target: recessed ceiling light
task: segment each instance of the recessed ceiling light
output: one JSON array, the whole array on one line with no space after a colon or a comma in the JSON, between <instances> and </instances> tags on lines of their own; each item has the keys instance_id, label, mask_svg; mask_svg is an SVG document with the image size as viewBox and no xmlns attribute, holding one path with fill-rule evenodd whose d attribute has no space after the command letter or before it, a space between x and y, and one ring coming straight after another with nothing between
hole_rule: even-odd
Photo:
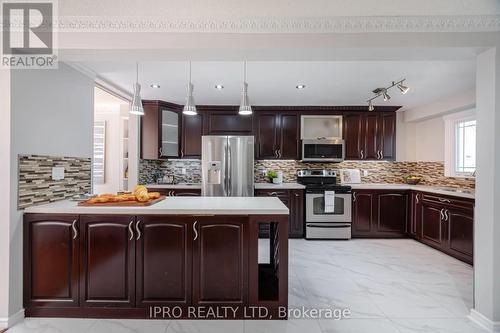
<instances>
[{"instance_id":1,"label":"recessed ceiling light","mask_svg":"<svg viewBox=\"0 0 500 333\"><path fill-rule=\"evenodd\" d=\"M215 87L217 90L221 90L224 89L224 86L220 84L216 84L218 85L215 85Z\"/></svg>"},{"instance_id":2,"label":"recessed ceiling light","mask_svg":"<svg viewBox=\"0 0 500 333\"><path fill-rule=\"evenodd\" d=\"M296 86L297 87L295 88L300 90L305 88L307 86L303 84L300 84Z\"/></svg>"},{"instance_id":3,"label":"recessed ceiling light","mask_svg":"<svg viewBox=\"0 0 500 333\"><path fill-rule=\"evenodd\" d=\"M158 84L151 84L151 86L150 84L151 88L156 88L154 89L160 88L160 85Z\"/></svg>"}]
</instances>

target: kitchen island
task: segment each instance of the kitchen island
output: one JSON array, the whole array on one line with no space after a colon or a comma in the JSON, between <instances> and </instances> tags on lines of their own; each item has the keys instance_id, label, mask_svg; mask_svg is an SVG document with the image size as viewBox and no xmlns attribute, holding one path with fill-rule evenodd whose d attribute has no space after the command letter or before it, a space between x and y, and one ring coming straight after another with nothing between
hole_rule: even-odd
<instances>
[{"instance_id":1,"label":"kitchen island","mask_svg":"<svg viewBox=\"0 0 500 333\"><path fill-rule=\"evenodd\" d=\"M24 218L24 304L27 316L127 318L188 319L242 318L255 319L286 319L288 284L288 208L277 198L239 197L169 197L155 205L144 207L82 207L71 201L62 201L26 208ZM267 224L269 228L268 250L269 256L265 262L258 263L259 246L258 233L260 224Z\"/></svg>"}]
</instances>

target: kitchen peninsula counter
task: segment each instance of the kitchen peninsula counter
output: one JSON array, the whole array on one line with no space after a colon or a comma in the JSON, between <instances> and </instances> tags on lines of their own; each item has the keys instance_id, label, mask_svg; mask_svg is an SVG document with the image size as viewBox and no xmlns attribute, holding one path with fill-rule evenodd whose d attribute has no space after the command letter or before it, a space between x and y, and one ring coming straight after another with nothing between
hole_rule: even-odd
<instances>
[{"instance_id":1,"label":"kitchen peninsula counter","mask_svg":"<svg viewBox=\"0 0 500 333\"><path fill-rule=\"evenodd\" d=\"M288 300L288 208L276 197L167 197L162 201L148 207L98 207L78 206L76 202L63 201L27 208L24 215L24 304L26 317L136 318L172 319L206 319L202 317L190 317L200 309L204 312L227 313L227 319L286 319ZM270 255L266 263L259 263L259 231L262 223L267 225L268 239L265 252ZM263 312L255 311L256 307L263 307Z\"/></svg>"}]
</instances>

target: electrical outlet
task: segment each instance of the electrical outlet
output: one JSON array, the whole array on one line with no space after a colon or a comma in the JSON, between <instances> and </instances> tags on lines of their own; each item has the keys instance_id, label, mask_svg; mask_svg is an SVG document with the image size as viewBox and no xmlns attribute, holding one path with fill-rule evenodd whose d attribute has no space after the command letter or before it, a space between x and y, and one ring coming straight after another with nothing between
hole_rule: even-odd
<instances>
[{"instance_id":1,"label":"electrical outlet","mask_svg":"<svg viewBox=\"0 0 500 333\"><path fill-rule=\"evenodd\" d=\"M369 171L367 170L363 170L363 176L367 177L369 175Z\"/></svg>"},{"instance_id":2,"label":"electrical outlet","mask_svg":"<svg viewBox=\"0 0 500 333\"><path fill-rule=\"evenodd\" d=\"M181 174L184 175L186 175L186 168L182 168L181 170Z\"/></svg>"},{"instance_id":3,"label":"electrical outlet","mask_svg":"<svg viewBox=\"0 0 500 333\"><path fill-rule=\"evenodd\" d=\"M65 176L65 171L64 167L52 167L52 180L63 180Z\"/></svg>"}]
</instances>

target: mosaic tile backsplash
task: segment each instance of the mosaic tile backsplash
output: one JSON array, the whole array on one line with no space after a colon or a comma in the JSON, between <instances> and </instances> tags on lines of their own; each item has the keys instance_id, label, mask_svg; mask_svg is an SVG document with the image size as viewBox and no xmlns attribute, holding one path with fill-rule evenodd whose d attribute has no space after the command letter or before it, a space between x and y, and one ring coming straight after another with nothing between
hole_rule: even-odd
<instances>
[{"instance_id":1,"label":"mosaic tile backsplash","mask_svg":"<svg viewBox=\"0 0 500 333\"><path fill-rule=\"evenodd\" d=\"M364 176L362 171L362 183L403 183L403 177L410 174L415 174L422 177L421 185L444 186L467 188L475 188L475 183L474 179L451 178L444 176L444 162L398 162L376 161L345 161L341 163L303 163L299 161L287 160L257 160L255 163L255 182L266 182L265 172L270 169L283 172L284 176L284 182L296 182L296 172L301 169L317 168L326 169L358 169L368 171L368 176ZM164 172L173 173L176 182L198 183L201 182L201 160L171 160L167 161L149 160L141 160L139 178L141 184L155 183L158 178L162 176ZM181 174L182 168L186 168L186 175Z\"/></svg>"},{"instance_id":2,"label":"mosaic tile backsplash","mask_svg":"<svg viewBox=\"0 0 500 333\"><path fill-rule=\"evenodd\" d=\"M161 179L165 173L174 175L174 181L177 183L201 183L201 160L190 160L192 159L180 160L173 159L171 160L140 160L139 165L139 184L148 184L157 183L158 179ZM185 175L181 172L185 169Z\"/></svg>"},{"instance_id":3,"label":"mosaic tile backsplash","mask_svg":"<svg viewBox=\"0 0 500 333\"><path fill-rule=\"evenodd\" d=\"M59 157L35 155L18 155L18 209L22 209L31 206L66 199L77 194L83 194L91 191L91 158ZM52 167L64 167L65 171L65 178L62 180L52 180Z\"/></svg>"},{"instance_id":4,"label":"mosaic tile backsplash","mask_svg":"<svg viewBox=\"0 0 500 333\"><path fill-rule=\"evenodd\" d=\"M474 189L475 185L475 179L452 178L444 176L444 162L400 162L378 161L346 161L339 163L303 163L299 161L288 161L260 160L255 162L255 182L266 182L265 171L270 169L283 172L284 176L284 182L295 182L297 170L314 168L339 170L337 169L361 169L361 183L403 183L403 177L411 174L421 176L423 180L418 184L433 186L445 186ZM363 170L368 170L368 176L363 176ZM340 181L340 176L337 180Z\"/></svg>"}]
</instances>

